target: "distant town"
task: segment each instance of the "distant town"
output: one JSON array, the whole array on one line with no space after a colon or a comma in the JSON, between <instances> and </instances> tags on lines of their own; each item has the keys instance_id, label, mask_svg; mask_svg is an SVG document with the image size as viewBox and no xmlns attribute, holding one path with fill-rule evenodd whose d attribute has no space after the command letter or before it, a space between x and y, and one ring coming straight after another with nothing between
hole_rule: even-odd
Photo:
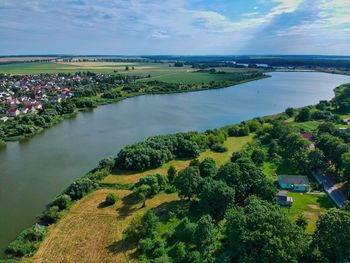
<instances>
[{"instance_id":1,"label":"distant town","mask_svg":"<svg viewBox=\"0 0 350 263\"><path fill-rule=\"evenodd\" d=\"M1 121L6 122L8 118L15 117L21 114L36 113L43 108L43 105L47 103L59 103L73 97L76 89L81 89L85 87L89 87L99 84L100 80L104 79L105 80L108 75L101 75L81 73L71 74L64 74L19 75L0 74L0 115ZM122 83L123 79L118 82Z\"/></svg>"}]
</instances>

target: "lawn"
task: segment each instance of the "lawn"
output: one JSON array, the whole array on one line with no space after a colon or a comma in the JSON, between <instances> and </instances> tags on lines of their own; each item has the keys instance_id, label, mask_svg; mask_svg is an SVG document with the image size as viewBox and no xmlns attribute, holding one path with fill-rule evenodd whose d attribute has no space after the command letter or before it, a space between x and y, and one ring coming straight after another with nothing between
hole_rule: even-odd
<instances>
[{"instance_id":1,"label":"lawn","mask_svg":"<svg viewBox=\"0 0 350 263\"><path fill-rule=\"evenodd\" d=\"M292 220L296 220L299 215L303 213L308 219L307 233L313 233L316 227L316 222L320 215L328 209L334 207L334 205L327 195L323 193L301 193L289 192L288 195L293 198L293 205L289 208L283 208L287 214Z\"/></svg>"},{"instance_id":2,"label":"lawn","mask_svg":"<svg viewBox=\"0 0 350 263\"><path fill-rule=\"evenodd\" d=\"M104 178L100 183L107 184L124 184L135 183L139 181L140 177L144 176L148 174L154 174L158 173L166 175L168 170L170 166L174 166L178 171L182 170L188 166L190 160L173 160L158 168L140 172L127 172L120 170L116 170L110 175ZM216 162L219 167L230 160L232 153L241 150L244 145L253 140L253 135L249 136L239 137L230 137L223 143L228 149L228 151L224 153L218 153L208 150L200 154L201 155L197 158L201 161L208 157L213 158Z\"/></svg>"},{"instance_id":3,"label":"lawn","mask_svg":"<svg viewBox=\"0 0 350 263\"><path fill-rule=\"evenodd\" d=\"M159 194L153 198L148 200L146 208L140 208L141 204L134 199L130 191L124 190L112 190L102 189L91 193L73 205L70 211L56 224L51 227L48 235L33 258L33 262L136 262L136 244L130 242L126 243L122 241L122 233L134 217L141 216L150 209L165 205L178 200L177 194ZM115 192L122 199L114 205L110 206L106 206L104 202L106 195L111 192Z\"/></svg>"}]
</instances>

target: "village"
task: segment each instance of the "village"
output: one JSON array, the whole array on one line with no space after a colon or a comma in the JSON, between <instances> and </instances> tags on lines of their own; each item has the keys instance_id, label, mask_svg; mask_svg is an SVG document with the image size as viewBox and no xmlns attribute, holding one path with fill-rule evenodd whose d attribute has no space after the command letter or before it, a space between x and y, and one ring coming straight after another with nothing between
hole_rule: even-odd
<instances>
[{"instance_id":1,"label":"village","mask_svg":"<svg viewBox=\"0 0 350 263\"><path fill-rule=\"evenodd\" d=\"M68 99L74 96L74 88L82 86L83 84L95 84L95 80L88 76L70 75L55 74L37 75L12 75L2 74L0 77L0 105L1 107L0 112L1 120L5 121L10 117L15 117L21 114L34 113L41 109L45 103L59 103Z\"/></svg>"}]
</instances>

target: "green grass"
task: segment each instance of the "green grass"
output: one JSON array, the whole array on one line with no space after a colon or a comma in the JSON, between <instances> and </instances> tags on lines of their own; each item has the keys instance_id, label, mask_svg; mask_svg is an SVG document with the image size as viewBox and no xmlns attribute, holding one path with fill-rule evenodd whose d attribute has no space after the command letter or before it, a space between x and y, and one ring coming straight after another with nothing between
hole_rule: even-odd
<instances>
[{"instance_id":1,"label":"green grass","mask_svg":"<svg viewBox=\"0 0 350 263\"><path fill-rule=\"evenodd\" d=\"M289 208L283 208L287 214L292 220L296 220L300 214L304 214L308 219L308 225L306 229L307 233L313 233L316 227L316 224L318 217L328 209L334 207L334 205L327 195L323 194L324 193L318 194L314 194L289 192L288 195L293 198L293 205Z\"/></svg>"},{"instance_id":2,"label":"green grass","mask_svg":"<svg viewBox=\"0 0 350 263\"><path fill-rule=\"evenodd\" d=\"M194 84L209 83L213 81L230 81L234 75L229 73L227 74L213 74L202 72L195 72L189 71L191 72L178 72L170 73L154 77L152 79L164 82L173 83L189 84L194 83Z\"/></svg>"},{"instance_id":3,"label":"green grass","mask_svg":"<svg viewBox=\"0 0 350 263\"><path fill-rule=\"evenodd\" d=\"M289 125L291 125L298 128L298 129L302 129L308 132L312 132L316 130L317 130L318 126L319 126L320 122L316 121L308 121L306 122L290 122Z\"/></svg>"}]
</instances>

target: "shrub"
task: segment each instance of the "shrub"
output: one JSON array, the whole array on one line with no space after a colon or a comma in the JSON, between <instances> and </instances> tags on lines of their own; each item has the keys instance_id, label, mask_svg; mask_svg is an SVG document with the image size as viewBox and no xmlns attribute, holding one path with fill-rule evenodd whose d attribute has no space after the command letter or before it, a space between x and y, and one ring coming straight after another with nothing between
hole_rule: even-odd
<instances>
[{"instance_id":1,"label":"shrub","mask_svg":"<svg viewBox=\"0 0 350 263\"><path fill-rule=\"evenodd\" d=\"M112 157L108 157L104 159L99 162L99 169L105 169L109 171L110 171L114 168L115 164L115 159Z\"/></svg>"},{"instance_id":2,"label":"shrub","mask_svg":"<svg viewBox=\"0 0 350 263\"><path fill-rule=\"evenodd\" d=\"M49 205L52 206L56 206L60 209L58 210L63 210L68 208L71 202L71 199L69 195L65 194L59 196Z\"/></svg>"},{"instance_id":3,"label":"shrub","mask_svg":"<svg viewBox=\"0 0 350 263\"><path fill-rule=\"evenodd\" d=\"M19 257L26 256L30 256L34 254L38 248L39 245L45 236L47 232L47 228L44 226L37 224L21 232L13 242L11 242L6 250L7 254Z\"/></svg>"},{"instance_id":4,"label":"shrub","mask_svg":"<svg viewBox=\"0 0 350 263\"><path fill-rule=\"evenodd\" d=\"M119 199L119 197L114 193L109 193L106 197L106 198L105 202L109 205L112 205L116 203Z\"/></svg>"},{"instance_id":5,"label":"shrub","mask_svg":"<svg viewBox=\"0 0 350 263\"><path fill-rule=\"evenodd\" d=\"M72 183L68 188L66 192L73 200L77 200L80 199L88 193L98 187L98 184L87 178L80 178Z\"/></svg>"},{"instance_id":6,"label":"shrub","mask_svg":"<svg viewBox=\"0 0 350 263\"><path fill-rule=\"evenodd\" d=\"M210 149L215 152L221 153L226 152L228 151L227 147L226 147L223 145L217 144L215 144L211 146Z\"/></svg>"},{"instance_id":7,"label":"shrub","mask_svg":"<svg viewBox=\"0 0 350 263\"><path fill-rule=\"evenodd\" d=\"M60 210L58 206L52 206L40 216L40 220L44 221L45 224L49 225L54 223L57 222L60 217L60 213L59 212Z\"/></svg>"}]
</instances>

